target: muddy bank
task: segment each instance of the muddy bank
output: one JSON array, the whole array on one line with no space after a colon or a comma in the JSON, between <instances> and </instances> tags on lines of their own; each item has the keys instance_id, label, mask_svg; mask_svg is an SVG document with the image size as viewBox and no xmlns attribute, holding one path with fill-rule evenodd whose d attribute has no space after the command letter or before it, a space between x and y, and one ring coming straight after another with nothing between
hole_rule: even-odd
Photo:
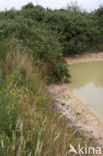
<instances>
[{"instance_id":1,"label":"muddy bank","mask_svg":"<svg viewBox=\"0 0 103 156\"><path fill-rule=\"evenodd\" d=\"M53 95L57 101L56 104L58 108L57 111L62 113L60 114L62 115L69 119L70 122L73 127L75 126L77 131L80 131L85 134L84 135L92 140L95 140L99 144L103 146L103 119L98 116L97 115L87 104L78 97L72 93L72 91L64 84L62 85L55 85L55 86L52 90L50 87L50 91ZM61 93L60 92L61 88L62 89L65 88L65 92Z\"/></svg>"},{"instance_id":2,"label":"muddy bank","mask_svg":"<svg viewBox=\"0 0 103 156\"><path fill-rule=\"evenodd\" d=\"M103 147L103 118L99 117L100 116L96 114L88 104L77 96L73 94L69 86L69 84L62 84L60 85L55 85L54 89L53 87L52 89L51 85L49 89L57 101L57 103L56 104L59 109L59 110L61 113L61 115L66 116L64 117L68 118L71 123L71 126L75 126L77 131L81 131L86 137L88 137L96 142ZM97 61L103 61L103 53L100 53L96 54L90 54L82 55L81 57L71 58L66 58L67 63L70 64L86 62ZM64 90L66 91L63 91Z\"/></svg>"}]
</instances>

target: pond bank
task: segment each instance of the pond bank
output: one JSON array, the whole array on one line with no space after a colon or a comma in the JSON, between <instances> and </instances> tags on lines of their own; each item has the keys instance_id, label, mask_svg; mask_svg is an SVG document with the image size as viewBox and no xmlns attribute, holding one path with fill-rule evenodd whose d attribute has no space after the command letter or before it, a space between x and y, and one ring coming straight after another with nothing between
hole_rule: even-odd
<instances>
[{"instance_id":1,"label":"pond bank","mask_svg":"<svg viewBox=\"0 0 103 156\"><path fill-rule=\"evenodd\" d=\"M99 61L103 61L103 52L99 53L87 53L80 56L78 55L75 57L66 57L65 59L68 65L69 64L82 63L86 62Z\"/></svg>"},{"instance_id":2,"label":"pond bank","mask_svg":"<svg viewBox=\"0 0 103 156\"><path fill-rule=\"evenodd\" d=\"M77 131L81 131L85 136L91 138L91 140L94 140L103 147L103 118L102 118L94 112L90 106L86 104L86 102L81 99L73 93L72 92L69 86L63 83L64 84L59 85L55 85L55 86L54 90L53 88L49 90L53 93L54 96L57 100L57 104L56 104L60 111L62 115L69 119L70 123L71 121L71 126L75 126ZM97 61L103 61L103 53L94 54L94 53L92 54L88 54L80 56L80 57L78 56L74 58L66 58L66 62L69 64L79 63ZM60 92L61 88L65 88L65 92L61 93ZM59 98L58 97L59 94ZM59 93L58 92L59 90Z\"/></svg>"}]
</instances>

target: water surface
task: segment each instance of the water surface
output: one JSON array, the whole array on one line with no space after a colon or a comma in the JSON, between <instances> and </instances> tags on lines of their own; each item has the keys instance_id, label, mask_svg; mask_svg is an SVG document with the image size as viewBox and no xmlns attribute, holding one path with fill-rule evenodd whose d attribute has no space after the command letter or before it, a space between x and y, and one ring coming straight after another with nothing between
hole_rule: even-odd
<instances>
[{"instance_id":1,"label":"water surface","mask_svg":"<svg viewBox=\"0 0 103 156\"><path fill-rule=\"evenodd\" d=\"M98 113L103 117L103 62L90 62L88 63L80 63L72 65L69 66L69 69L72 76L71 78L71 82L70 86L75 94L77 95L88 104Z\"/></svg>"}]
</instances>

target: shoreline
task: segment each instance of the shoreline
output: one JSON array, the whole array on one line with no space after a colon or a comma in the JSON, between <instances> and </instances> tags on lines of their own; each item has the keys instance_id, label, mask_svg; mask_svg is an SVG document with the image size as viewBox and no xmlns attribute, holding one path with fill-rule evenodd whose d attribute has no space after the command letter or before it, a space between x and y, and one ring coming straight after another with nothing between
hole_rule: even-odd
<instances>
[{"instance_id":1,"label":"shoreline","mask_svg":"<svg viewBox=\"0 0 103 156\"><path fill-rule=\"evenodd\" d=\"M103 52L99 53L87 53L80 56L78 55L75 57L66 57L65 59L67 63L67 64L72 65L70 64L83 63L88 62L99 61L103 61Z\"/></svg>"},{"instance_id":2,"label":"shoreline","mask_svg":"<svg viewBox=\"0 0 103 156\"><path fill-rule=\"evenodd\" d=\"M59 85L55 85L55 89L50 89L50 92L53 93L54 97L56 98L58 95L58 90L60 90L62 88L66 88L66 91L60 95L60 97L57 101L56 107L57 106L61 111L61 115L65 116L66 118L70 120L71 124L71 126L75 126L77 131L81 131L84 135L85 136L93 140L99 145L103 147L103 118L98 115L90 106L86 104L87 103L73 93L68 84L62 83L64 84ZM67 64L71 64L88 62L97 61L103 61L103 53L94 54L94 53L92 54L86 54L79 57L80 56L73 58L65 58Z\"/></svg>"}]
</instances>

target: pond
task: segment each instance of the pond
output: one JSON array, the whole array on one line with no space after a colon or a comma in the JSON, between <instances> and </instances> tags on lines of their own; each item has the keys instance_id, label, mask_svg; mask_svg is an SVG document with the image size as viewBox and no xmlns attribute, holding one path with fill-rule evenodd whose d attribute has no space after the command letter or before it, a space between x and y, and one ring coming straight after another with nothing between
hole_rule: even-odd
<instances>
[{"instance_id":1,"label":"pond","mask_svg":"<svg viewBox=\"0 0 103 156\"><path fill-rule=\"evenodd\" d=\"M91 62L87 63L82 63L74 64L69 66L70 74L72 75L71 79L71 83L70 86L74 94L76 94L78 96L88 104L98 113L103 117L103 62Z\"/></svg>"}]
</instances>

